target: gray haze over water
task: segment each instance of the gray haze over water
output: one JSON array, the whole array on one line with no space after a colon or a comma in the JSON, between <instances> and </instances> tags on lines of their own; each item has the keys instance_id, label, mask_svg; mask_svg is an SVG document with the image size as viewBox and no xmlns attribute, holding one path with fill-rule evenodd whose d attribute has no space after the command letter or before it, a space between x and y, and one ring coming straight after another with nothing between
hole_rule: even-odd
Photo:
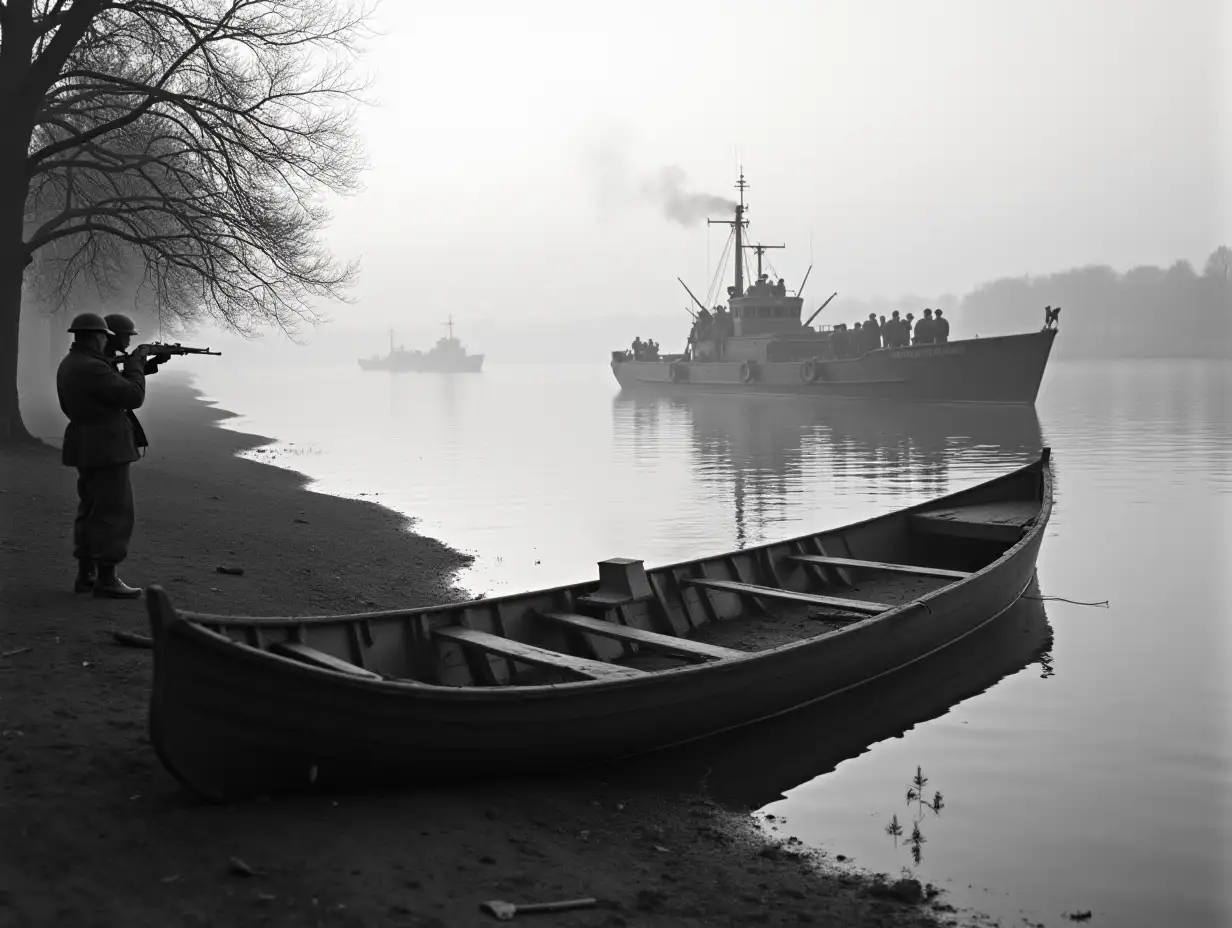
<instances>
[{"instance_id":1,"label":"gray haze over water","mask_svg":"<svg viewBox=\"0 0 1232 928\"><path fill-rule=\"evenodd\" d=\"M321 307L336 324L304 335L324 352L341 336L351 357L383 347L388 327L412 344L434 340L451 312L473 344L495 329L516 331L479 349L512 354L518 326L534 326L533 340L574 344L576 335L618 318L666 344L681 340L687 300L675 277L705 291L728 229L701 224L730 199L741 163L751 183L750 234L789 247L770 256L793 288L812 264L809 299L840 292L833 311L856 299L961 296L985 281L1105 264L1120 271L1187 260L1198 270L1215 247L1232 239L1232 3L1194 0L1180 8L1162 0L1044 0L1024 5L963 0L850 4L769 0L764 3L629 2L613 16L564 0L534 0L512 7L496 0L466 0L454 4L391 3L380 6L369 56L375 106L361 111L359 128L371 162L360 195L334 203L328 240L339 256L362 261L355 305ZM1034 326L1045 299L1010 327ZM1075 299L1061 322L1085 308Z\"/></svg>"}]
</instances>

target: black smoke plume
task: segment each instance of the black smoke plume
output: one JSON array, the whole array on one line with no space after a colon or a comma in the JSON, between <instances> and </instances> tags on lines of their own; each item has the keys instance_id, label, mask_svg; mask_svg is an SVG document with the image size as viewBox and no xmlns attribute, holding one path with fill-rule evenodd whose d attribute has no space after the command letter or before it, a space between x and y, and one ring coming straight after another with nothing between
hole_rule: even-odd
<instances>
[{"instance_id":1,"label":"black smoke plume","mask_svg":"<svg viewBox=\"0 0 1232 928\"><path fill-rule=\"evenodd\" d=\"M658 174L641 181L641 192L644 197L660 206L667 218L684 226L692 225L709 217L722 218L731 215L737 206L736 201L710 193L690 191L686 189L686 173L678 167L668 166L661 169Z\"/></svg>"}]
</instances>

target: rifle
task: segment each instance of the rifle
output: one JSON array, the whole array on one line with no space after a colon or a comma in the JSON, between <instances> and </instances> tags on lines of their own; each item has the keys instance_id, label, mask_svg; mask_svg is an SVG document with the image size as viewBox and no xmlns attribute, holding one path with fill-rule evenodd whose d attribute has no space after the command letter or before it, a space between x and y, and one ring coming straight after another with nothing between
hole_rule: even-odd
<instances>
[{"instance_id":1,"label":"rifle","mask_svg":"<svg viewBox=\"0 0 1232 928\"><path fill-rule=\"evenodd\" d=\"M221 356L221 352L214 352L207 348L199 348L183 346L179 343L171 344L157 342L153 343L146 343L137 347L145 347L149 349L149 357L156 355L208 355ZM128 359L128 355L119 354L111 358L112 363L122 363Z\"/></svg>"}]
</instances>

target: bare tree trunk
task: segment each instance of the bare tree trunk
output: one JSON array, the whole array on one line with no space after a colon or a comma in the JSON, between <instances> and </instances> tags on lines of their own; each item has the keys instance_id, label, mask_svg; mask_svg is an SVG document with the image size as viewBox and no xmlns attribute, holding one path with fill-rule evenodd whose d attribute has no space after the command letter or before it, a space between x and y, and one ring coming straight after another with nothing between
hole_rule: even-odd
<instances>
[{"instance_id":1,"label":"bare tree trunk","mask_svg":"<svg viewBox=\"0 0 1232 928\"><path fill-rule=\"evenodd\" d=\"M18 391L18 363L22 281L27 261L24 240L25 207L29 189L26 162L33 126L34 107L29 92L30 53L34 42L30 4L9 4L0 8L0 24L4 25L0 45L0 123L4 128L0 135L0 445L34 441L22 420Z\"/></svg>"},{"instance_id":2,"label":"bare tree trunk","mask_svg":"<svg viewBox=\"0 0 1232 928\"><path fill-rule=\"evenodd\" d=\"M17 385L22 275L24 270L22 252L19 245L14 249L5 244L0 244L0 445L35 441L26 428L22 419Z\"/></svg>"},{"instance_id":3,"label":"bare tree trunk","mask_svg":"<svg viewBox=\"0 0 1232 928\"><path fill-rule=\"evenodd\" d=\"M18 391L18 364L20 321L22 298L22 281L26 264L22 238L26 184L7 180L0 188L0 445L34 440L26 428L21 415ZM24 174L24 160L21 148L6 142L0 152L0 179L21 178Z\"/></svg>"}]
</instances>

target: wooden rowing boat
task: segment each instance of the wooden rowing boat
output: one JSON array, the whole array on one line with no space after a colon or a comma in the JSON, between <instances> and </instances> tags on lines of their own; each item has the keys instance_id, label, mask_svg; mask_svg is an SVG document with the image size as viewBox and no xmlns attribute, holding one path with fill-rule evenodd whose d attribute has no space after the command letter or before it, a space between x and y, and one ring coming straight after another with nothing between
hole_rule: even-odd
<instances>
[{"instance_id":1,"label":"wooden rowing boat","mask_svg":"<svg viewBox=\"0 0 1232 928\"><path fill-rule=\"evenodd\" d=\"M150 714L151 741L166 768L195 792L219 802L295 789L402 784L447 777L485 776L609 760L692 740L790 711L888 674L967 636L1013 605L1032 579L1052 501L1052 476L1046 447L1037 461L1017 471L943 498L848 526L652 569L625 558L600 563L600 581L424 608L336 616L269 618L210 615L177 610L163 589L151 585L147 598L155 662Z\"/></svg>"}]
</instances>

